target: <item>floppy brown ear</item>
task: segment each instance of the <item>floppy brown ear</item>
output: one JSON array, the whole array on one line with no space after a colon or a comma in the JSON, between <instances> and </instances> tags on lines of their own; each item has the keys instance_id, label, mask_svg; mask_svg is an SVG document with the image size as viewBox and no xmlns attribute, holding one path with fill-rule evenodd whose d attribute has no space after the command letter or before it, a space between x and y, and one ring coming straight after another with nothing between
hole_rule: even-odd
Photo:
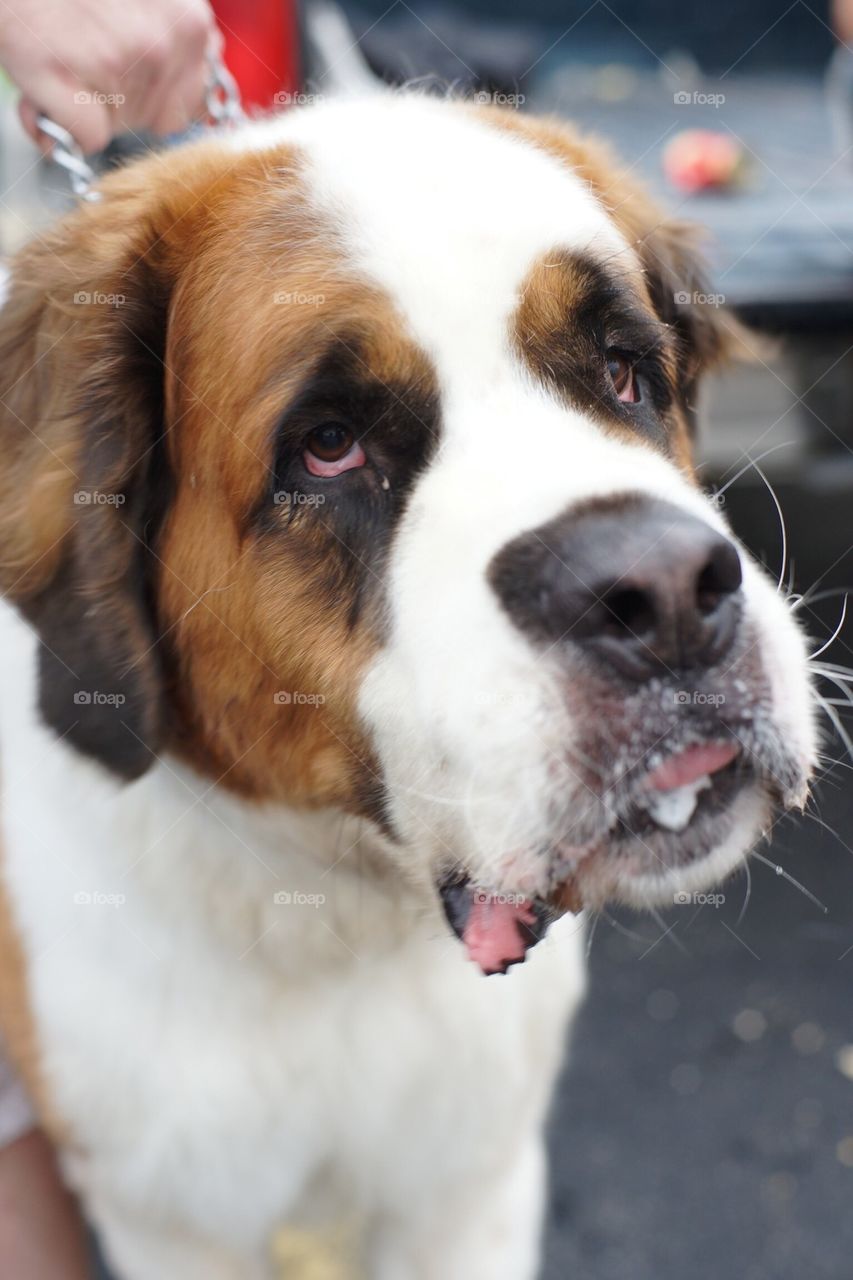
<instances>
[{"instance_id":1,"label":"floppy brown ear","mask_svg":"<svg viewBox=\"0 0 853 1280\"><path fill-rule=\"evenodd\" d=\"M152 230L143 192L123 177L116 197L82 209L21 252L13 263L5 304L0 312L0 590L18 606L40 637L39 711L45 722L78 749L129 779L147 769L163 737L164 715L156 631L147 582L150 549L168 486L163 446L163 357L168 305L163 262L155 262Z\"/></svg>"},{"instance_id":2,"label":"floppy brown ear","mask_svg":"<svg viewBox=\"0 0 853 1280\"><path fill-rule=\"evenodd\" d=\"M669 217L638 182L623 173L605 146L584 140L578 164L640 258L650 299L658 315L675 333L681 398L690 427L694 421L697 384L702 374L733 360L754 358L757 343L726 306L724 296L713 286L702 251L702 232L698 226Z\"/></svg>"},{"instance_id":3,"label":"floppy brown ear","mask_svg":"<svg viewBox=\"0 0 853 1280\"><path fill-rule=\"evenodd\" d=\"M750 358L753 345L746 331L725 307L709 282L700 247L701 236L698 227L667 217L640 182L621 164L609 146L597 138L583 135L561 119L531 117L489 108L484 117L495 126L521 135L566 164L586 182L640 257L652 303L662 319L673 327L678 339L678 353L681 364L681 381L687 406L692 405L695 383L701 373L732 358Z\"/></svg>"},{"instance_id":4,"label":"floppy brown ear","mask_svg":"<svg viewBox=\"0 0 853 1280\"><path fill-rule=\"evenodd\" d=\"M663 218L655 220L636 237L636 248L643 265L652 302L661 318L675 329L687 378L692 382L703 372L745 354L746 332L730 311L726 309L724 296L715 290L710 281L701 250L699 229L691 224Z\"/></svg>"}]
</instances>

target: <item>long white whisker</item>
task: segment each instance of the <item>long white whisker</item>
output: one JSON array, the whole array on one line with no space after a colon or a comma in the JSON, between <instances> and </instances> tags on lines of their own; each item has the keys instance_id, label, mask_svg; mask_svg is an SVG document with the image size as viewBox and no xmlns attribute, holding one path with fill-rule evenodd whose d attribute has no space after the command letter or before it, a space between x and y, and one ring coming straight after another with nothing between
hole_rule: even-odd
<instances>
[{"instance_id":1,"label":"long white whisker","mask_svg":"<svg viewBox=\"0 0 853 1280\"><path fill-rule=\"evenodd\" d=\"M795 611L805 605L810 605L820 600L841 594L846 595L853 591L853 587L846 586L842 587L833 588L813 594L814 586L808 590L791 604L791 608Z\"/></svg>"},{"instance_id":2,"label":"long white whisker","mask_svg":"<svg viewBox=\"0 0 853 1280\"><path fill-rule=\"evenodd\" d=\"M782 509L774 489L767 477L756 461L753 466L768 490L775 506L779 518L782 542L782 550L780 570L777 585L777 591L781 591L787 562L787 530Z\"/></svg>"},{"instance_id":3,"label":"long white whisker","mask_svg":"<svg viewBox=\"0 0 853 1280\"><path fill-rule=\"evenodd\" d=\"M822 783L828 774L829 770L834 767L840 767L848 770L853 771L853 765L843 760L821 755L820 760L821 766L825 768L825 772L821 780Z\"/></svg>"},{"instance_id":4,"label":"long white whisker","mask_svg":"<svg viewBox=\"0 0 853 1280\"><path fill-rule=\"evenodd\" d=\"M845 594L841 616L837 626L832 636L814 653L810 655L808 660L812 661L818 657L828 649L837 638L843 626L846 616L847 602L848 598Z\"/></svg>"},{"instance_id":5,"label":"long white whisker","mask_svg":"<svg viewBox=\"0 0 853 1280\"><path fill-rule=\"evenodd\" d=\"M715 491L715 497L722 496L750 467L756 465L751 458L746 465L737 472L735 476L725 484L722 488ZM794 441L782 442L768 449L759 455L758 462L762 461L779 449L793 445Z\"/></svg>"},{"instance_id":6,"label":"long white whisker","mask_svg":"<svg viewBox=\"0 0 853 1280\"><path fill-rule=\"evenodd\" d=\"M838 677L830 671L821 672L822 677L835 685L838 690L853 704L853 692L846 681ZM817 694L818 698L821 699L823 695Z\"/></svg>"},{"instance_id":7,"label":"long white whisker","mask_svg":"<svg viewBox=\"0 0 853 1280\"><path fill-rule=\"evenodd\" d=\"M593 941L601 914L600 912L596 912L592 918L587 938L586 955L588 961L591 953Z\"/></svg>"},{"instance_id":8,"label":"long white whisker","mask_svg":"<svg viewBox=\"0 0 853 1280\"><path fill-rule=\"evenodd\" d=\"M746 886L744 900L740 911L735 924L739 926L743 920L751 897L752 889L752 883L751 872L748 859L744 860L744 867L746 875Z\"/></svg>"},{"instance_id":9,"label":"long white whisker","mask_svg":"<svg viewBox=\"0 0 853 1280\"><path fill-rule=\"evenodd\" d=\"M853 670L834 663L815 663L814 669L817 673L822 674L831 675L844 680L853 681Z\"/></svg>"},{"instance_id":10,"label":"long white whisker","mask_svg":"<svg viewBox=\"0 0 853 1280\"><path fill-rule=\"evenodd\" d=\"M832 723L837 733L849 754L851 760L853 761L853 743L843 726L840 717L833 707L827 704L818 696L818 704L825 713Z\"/></svg>"},{"instance_id":11,"label":"long white whisker","mask_svg":"<svg viewBox=\"0 0 853 1280\"><path fill-rule=\"evenodd\" d=\"M823 911L824 914L828 914L828 909L820 900L793 877L782 867L762 855L755 850L750 855L770 868L779 876L785 879L804 894L812 902Z\"/></svg>"}]
</instances>

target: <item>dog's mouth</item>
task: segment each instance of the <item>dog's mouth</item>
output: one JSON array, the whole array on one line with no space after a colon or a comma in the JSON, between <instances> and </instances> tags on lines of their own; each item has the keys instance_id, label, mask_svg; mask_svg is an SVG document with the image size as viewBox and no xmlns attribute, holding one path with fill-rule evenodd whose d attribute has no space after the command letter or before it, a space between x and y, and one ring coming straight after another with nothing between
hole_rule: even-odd
<instances>
[{"instance_id":1,"label":"dog's mouth","mask_svg":"<svg viewBox=\"0 0 853 1280\"><path fill-rule=\"evenodd\" d=\"M505 973L511 966L523 962L530 948L542 939L550 923L563 913L580 911L586 903L587 868L605 860L623 875L632 875L626 849L636 845L666 870L679 868L702 859L721 839L721 824L740 791L758 780L757 770L736 739L722 738L687 745L669 754L635 784L612 808L609 829L580 846L564 840L552 849L553 887L541 897L497 892L473 882L465 872L454 872L438 886L447 920L473 962L486 974ZM600 890L595 890L596 905L600 905Z\"/></svg>"},{"instance_id":2,"label":"dog's mouth","mask_svg":"<svg viewBox=\"0 0 853 1280\"><path fill-rule=\"evenodd\" d=\"M464 946L468 957L487 975L506 972L511 966L524 960L530 948L540 941L555 914L546 901L513 894L492 893L476 887L464 873L440 884L440 893L448 923Z\"/></svg>"}]
</instances>

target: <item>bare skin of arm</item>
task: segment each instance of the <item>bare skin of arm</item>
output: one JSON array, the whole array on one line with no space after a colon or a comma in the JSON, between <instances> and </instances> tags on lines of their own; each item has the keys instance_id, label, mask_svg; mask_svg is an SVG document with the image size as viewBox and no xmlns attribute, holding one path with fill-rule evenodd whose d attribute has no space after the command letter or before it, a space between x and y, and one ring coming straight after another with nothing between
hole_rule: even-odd
<instances>
[{"instance_id":1,"label":"bare skin of arm","mask_svg":"<svg viewBox=\"0 0 853 1280\"><path fill-rule=\"evenodd\" d=\"M853 44L853 0L833 0L831 7L832 26L838 38L846 44Z\"/></svg>"},{"instance_id":2,"label":"bare skin of arm","mask_svg":"<svg viewBox=\"0 0 853 1280\"><path fill-rule=\"evenodd\" d=\"M89 1280L90 1274L85 1235L75 1202L60 1180L51 1146L41 1133L34 1130L0 1150L0 1257L3 1261L3 1274L19 1280Z\"/></svg>"}]
</instances>

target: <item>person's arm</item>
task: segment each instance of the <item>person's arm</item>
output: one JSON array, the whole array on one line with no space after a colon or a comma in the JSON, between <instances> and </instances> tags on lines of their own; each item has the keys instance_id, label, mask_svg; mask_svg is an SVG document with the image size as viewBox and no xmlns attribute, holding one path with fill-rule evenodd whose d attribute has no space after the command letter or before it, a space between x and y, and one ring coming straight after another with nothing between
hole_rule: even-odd
<instances>
[{"instance_id":1,"label":"person's arm","mask_svg":"<svg viewBox=\"0 0 853 1280\"><path fill-rule=\"evenodd\" d=\"M832 0L831 7L831 15L832 25L839 40L846 44L853 42L853 0Z\"/></svg>"},{"instance_id":2,"label":"person's arm","mask_svg":"<svg viewBox=\"0 0 853 1280\"><path fill-rule=\"evenodd\" d=\"M3 1275L19 1280L88 1280L90 1273L85 1232L74 1201L60 1180L51 1146L38 1130L31 1130L0 1150L0 1254Z\"/></svg>"},{"instance_id":3,"label":"person's arm","mask_svg":"<svg viewBox=\"0 0 853 1280\"><path fill-rule=\"evenodd\" d=\"M19 1280L86 1280L88 1273L85 1233L73 1199L62 1184L49 1141L35 1128L36 1120L23 1087L6 1059L0 1043L0 1274Z\"/></svg>"},{"instance_id":4,"label":"person's arm","mask_svg":"<svg viewBox=\"0 0 853 1280\"><path fill-rule=\"evenodd\" d=\"M20 115L27 131L40 142L34 118L41 111L71 132L87 153L103 148L120 128L165 134L182 129L196 117L204 101L207 49L218 46L219 36L208 0L5 0L0 7L0 63L22 91Z\"/></svg>"}]
</instances>

